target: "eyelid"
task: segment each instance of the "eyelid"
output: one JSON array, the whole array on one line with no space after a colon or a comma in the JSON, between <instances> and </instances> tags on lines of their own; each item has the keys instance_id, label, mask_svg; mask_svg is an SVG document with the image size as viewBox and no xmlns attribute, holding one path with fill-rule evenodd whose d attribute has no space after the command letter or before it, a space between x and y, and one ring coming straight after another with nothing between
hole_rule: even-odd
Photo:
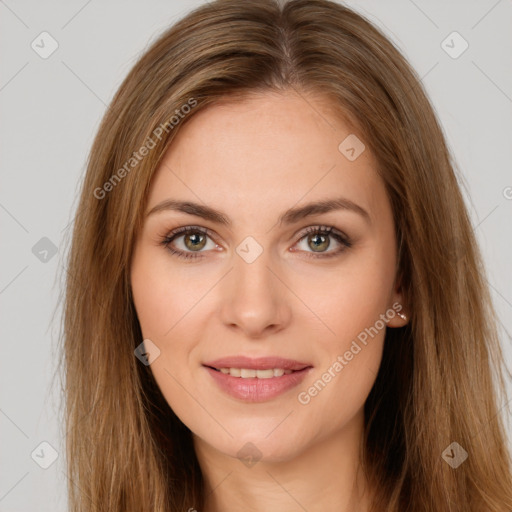
<instances>
[{"instance_id":1,"label":"eyelid","mask_svg":"<svg viewBox=\"0 0 512 512\"><path fill-rule=\"evenodd\" d=\"M169 231L166 231L164 236L169 237L185 234L192 231L196 231L200 232L209 236L213 239L217 236L215 232L206 227L195 225L187 225L178 227Z\"/></svg>"}]
</instances>

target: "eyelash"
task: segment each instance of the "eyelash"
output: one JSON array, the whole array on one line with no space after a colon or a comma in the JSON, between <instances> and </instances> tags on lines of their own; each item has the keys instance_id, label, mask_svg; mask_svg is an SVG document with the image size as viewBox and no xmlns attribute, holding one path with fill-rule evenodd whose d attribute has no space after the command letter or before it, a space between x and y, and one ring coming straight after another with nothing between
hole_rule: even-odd
<instances>
[{"instance_id":1,"label":"eyelash","mask_svg":"<svg viewBox=\"0 0 512 512\"><path fill-rule=\"evenodd\" d=\"M298 243L311 234L328 235L334 238L340 243L342 247L334 251L326 253L307 253L310 258L330 258L338 255L352 246L350 239L339 232L333 231L333 226L311 226L304 231L297 242ZM163 237L160 243L175 256L186 259L194 259L203 257L199 252L195 253L173 249L170 244L178 237L191 233L200 233L212 238L210 230L197 226L186 226L174 230Z\"/></svg>"}]
</instances>

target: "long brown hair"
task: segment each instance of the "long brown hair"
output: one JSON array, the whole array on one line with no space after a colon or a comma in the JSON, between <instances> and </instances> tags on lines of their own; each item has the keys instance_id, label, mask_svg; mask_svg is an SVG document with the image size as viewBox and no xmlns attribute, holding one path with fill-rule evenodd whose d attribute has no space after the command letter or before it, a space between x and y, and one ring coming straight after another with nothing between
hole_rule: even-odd
<instances>
[{"instance_id":1,"label":"long brown hair","mask_svg":"<svg viewBox=\"0 0 512 512\"><path fill-rule=\"evenodd\" d=\"M133 354L143 339L131 296L129 273L134 242L141 225L151 179L174 136L189 119L207 105L264 91L293 91L325 98L336 112L354 126L375 157L392 206L398 243L398 273L411 321L404 328L387 330L381 367L365 406L365 443L361 455L367 475L375 485L374 511L510 511L512 507L512 475L501 410L505 394L502 354L484 268L444 136L418 76L395 47L378 28L348 8L328 0L256 1L217 0L195 9L160 36L142 56L121 85L103 119L92 148L76 214L69 253L62 334L62 363L65 373L65 428L70 512L201 510L205 502L202 477L188 428L172 413L148 369ZM446 461L453 456L454 441L469 454L456 469Z\"/></svg>"}]
</instances>

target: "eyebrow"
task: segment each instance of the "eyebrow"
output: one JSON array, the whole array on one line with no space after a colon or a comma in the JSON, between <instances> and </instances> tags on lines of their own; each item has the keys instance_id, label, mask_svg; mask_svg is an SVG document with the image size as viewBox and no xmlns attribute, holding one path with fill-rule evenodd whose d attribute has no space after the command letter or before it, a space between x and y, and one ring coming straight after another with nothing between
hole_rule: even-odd
<instances>
[{"instance_id":1,"label":"eyebrow","mask_svg":"<svg viewBox=\"0 0 512 512\"><path fill-rule=\"evenodd\" d=\"M339 197L340 198L327 199L309 203L303 206L289 209L279 217L278 224L293 224L307 217L313 216L338 210L344 210L353 212L361 215L368 224L371 224L371 219L369 213L362 207L347 198ZM186 213L230 227L232 223L230 219L220 211L211 207L188 201L183 201L171 199L167 199L153 207L147 214L147 217L158 212L171 210Z\"/></svg>"}]
</instances>

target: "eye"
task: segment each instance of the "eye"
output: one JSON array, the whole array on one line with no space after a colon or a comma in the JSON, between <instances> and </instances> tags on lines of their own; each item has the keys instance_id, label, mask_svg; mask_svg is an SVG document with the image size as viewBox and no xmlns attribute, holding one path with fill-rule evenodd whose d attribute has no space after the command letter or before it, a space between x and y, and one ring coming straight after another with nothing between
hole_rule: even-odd
<instances>
[{"instance_id":1,"label":"eye","mask_svg":"<svg viewBox=\"0 0 512 512\"><path fill-rule=\"evenodd\" d=\"M195 254L207 246L207 238L210 238L208 229L196 226L185 226L187 227L177 228L163 238L161 242L173 255L184 258L199 258L203 255ZM183 239L181 242L181 248L174 248L171 244L179 239ZM217 245L213 243L215 249Z\"/></svg>"},{"instance_id":2,"label":"eye","mask_svg":"<svg viewBox=\"0 0 512 512\"><path fill-rule=\"evenodd\" d=\"M307 257L318 258L326 258L335 256L344 251L352 245L348 237L340 232L334 231L334 227L318 226L311 226L302 233L299 240L296 245L301 243L304 239L306 242L306 248L303 252L307 253ZM208 239L213 237L210 230L197 226L185 226L174 230L161 238L161 244L173 254L179 257L188 259L204 257L201 253L206 248L207 250ZM334 239L338 245L337 250L326 251L332 244L330 239ZM213 247L209 248L215 250L219 246L212 241ZM179 247L172 246L180 239ZM313 249L311 252L306 249ZM292 252L296 252L295 248Z\"/></svg>"},{"instance_id":3,"label":"eye","mask_svg":"<svg viewBox=\"0 0 512 512\"><path fill-rule=\"evenodd\" d=\"M306 251L308 257L319 258L327 258L336 256L348 248L352 246L352 244L348 237L339 232L335 231L333 227L321 226L313 226L306 229L298 243L300 243L304 240L306 244L306 248L312 249L312 252ZM337 249L327 252L326 250L332 245L330 239L335 239L339 247Z\"/></svg>"}]
</instances>

